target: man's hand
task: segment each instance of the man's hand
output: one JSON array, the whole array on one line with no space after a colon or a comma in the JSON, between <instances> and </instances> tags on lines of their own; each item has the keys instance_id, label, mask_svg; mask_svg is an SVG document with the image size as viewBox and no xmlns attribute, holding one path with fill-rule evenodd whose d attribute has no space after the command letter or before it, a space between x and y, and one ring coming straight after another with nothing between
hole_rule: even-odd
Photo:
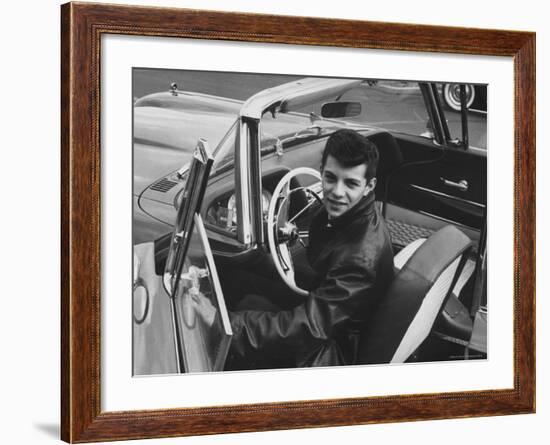
<instances>
[{"instance_id":1,"label":"man's hand","mask_svg":"<svg viewBox=\"0 0 550 445\"><path fill-rule=\"evenodd\" d=\"M208 298L199 291L192 292L195 289L191 289L190 295L193 303L193 306L196 312L202 319L209 328L213 325L216 315L217 311Z\"/></svg>"}]
</instances>

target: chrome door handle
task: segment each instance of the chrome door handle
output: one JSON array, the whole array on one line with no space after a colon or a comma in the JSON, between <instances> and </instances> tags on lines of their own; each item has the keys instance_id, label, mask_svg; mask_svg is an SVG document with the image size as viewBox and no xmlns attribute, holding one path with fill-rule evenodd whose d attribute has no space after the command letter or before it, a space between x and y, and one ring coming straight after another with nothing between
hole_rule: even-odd
<instances>
[{"instance_id":1,"label":"chrome door handle","mask_svg":"<svg viewBox=\"0 0 550 445\"><path fill-rule=\"evenodd\" d=\"M469 183L465 180L461 180L458 182L451 181L444 178L441 178L442 181L444 185L455 188L459 189L460 191L464 192L468 191L469 187Z\"/></svg>"}]
</instances>

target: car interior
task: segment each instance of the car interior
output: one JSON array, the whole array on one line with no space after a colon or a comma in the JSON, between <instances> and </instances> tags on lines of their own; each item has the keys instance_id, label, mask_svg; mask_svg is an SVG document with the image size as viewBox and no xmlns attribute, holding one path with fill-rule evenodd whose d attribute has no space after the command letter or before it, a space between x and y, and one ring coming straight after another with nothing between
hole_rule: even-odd
<instances>
[{"instance_id":1,"label":"car interior","mask_svg":"<svg viewBox=\"0 0 550 445\"><path fill-rule=\"evenodd\" d=\"M477 176L481 171L485 175L486 151L438 146L429 138L379 129L364 130L360 133L375 143L379 150L379 161L375 194L377 203L390 231L398 276L403 266L400 261L426 240L431 240L426 246L431 246L434 237L444 244L441 233L449 235L449 227L468 238L468 249L460 253L461 260L449 292L445 292L441 302L444 306L433 323L432 335L423 337L422 343L430 347L421 348L419 344L407 357L408 361L440 360L442 356L463 359L473 328L474 310L479 302L472 299L473 289L480 284L475 271L481 268L483 237L486 212L486 176ZM203 218L219 277L226 305L231 310L237 309L245 294L242 278L243 274L250 276L255 283L254 292L262 293L259 283L267 290L280 289L282 295L286 289L278 274L267 241L267 213L274 191L282 178L291 170L304 166L319 170L323 151L328 135L313 124L312 131L284 139L266 137L261 148L261 204L264 222L262 240L258 249L246 250L237 238L238 215L233 169L223 169L210 177L200 212ZM320 182L310 178L296 177L291 180L290 189L297 191L288 202L288 219L300 214L300 219L295 222L301 234L307 232L310 220L320 204L312 202L311 196L322 194ZM288 243L294 264L296 285L302 289L312 288L318 279L307 263L305 244L301 241ZM164 269L171 238L169 234L155 241L156 273L161 274ZM281 300L281 309L289 308L299 303L299 300ZM176 205L181 201L181 191L173 198ZM424 258L426 248L419 248L420 258ZM154 193L165 193L163 188Z\"/></svg>"},{"instance_id":2,"label":"car interior","mask_svg":"<svg viewBox=\"0 0 550 445\"><path fill-rule=\"evenodd\" d=\"M377 176L376 198L388 224L396 254L414 241L427 238L452 223L459 226L473 243L473 247L465 256L463 267L443 310L435 325L436 330L446 334L440 336L442 347L461 349L455 345L469 341L473 324L470 308L471 301L464 297L471 294L475 267L477 262L477 246L480 236L482 218L471 210L479 211L478 207L464 199L431 194L437 211L428 212L415 207L414 189L405 181L410 177L418 178L420 173L447 162L448 151L434 150L427 142L425 147L418 143L412 150L412 142L402 135L395 136L386 131L376 130L363 133L379 147L380 158ZM231 280L244 270L270 284L280 281L267 248L257 249L245 255L240 255L234 245L235 229L237 222L234 207L235 194L230 182L213 180L210 184L202 207L206 226L220 276L225 298L229 309L234 309L242 297L242 289ZM296 166L304 164L318 169L326 138L322 137L286 147L283 156L263 147L264 156L262 162L262 206L265 214L274 189L282 176ZM296 269L296 280L306 289L315 282L315 278L305 259L305 248L296 242L291 248ZM293 198L289 213L290 217L307 204L306 195L298 193ZM168 237L163 244L162 240L157 242L157 255L169 247ZM295 178L291 187L307 186L319 190L319 185L301 183ZM308 226L308 216L314 214L315 206L303 217L301 223L306 231ZM423 194L419 200L425 205L429 192ZM417 360L429 360L430 357L416 355ZM406 146L407 157L403 155L402 145ZM159 270L164 266L161 260L158 264ZM447 218L438 216L445 211Z\"/></svg>"}]
</instances>

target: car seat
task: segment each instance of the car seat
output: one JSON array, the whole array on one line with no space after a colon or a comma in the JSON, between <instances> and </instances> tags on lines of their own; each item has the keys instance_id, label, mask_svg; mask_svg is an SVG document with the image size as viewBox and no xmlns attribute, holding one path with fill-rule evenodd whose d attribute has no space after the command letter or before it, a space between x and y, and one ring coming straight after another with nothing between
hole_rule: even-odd
<instances>
[{"instance_id":1,"label":"car seat","mask_svg":"<svg viewBox=\"0 0 550 445\"><path fill-rule=\"evenodd\" d=\"M418 241L397 255L395 263L399 270L391 283L385 296L366 326L361 332L357 360L358 364L401 363L406 361L426 339L432 330L435 321L448 299L466 261L466 254L473 244L467 236L454 226L448 225L436 232L424 241Z\"/></svg>"}]
</instances>

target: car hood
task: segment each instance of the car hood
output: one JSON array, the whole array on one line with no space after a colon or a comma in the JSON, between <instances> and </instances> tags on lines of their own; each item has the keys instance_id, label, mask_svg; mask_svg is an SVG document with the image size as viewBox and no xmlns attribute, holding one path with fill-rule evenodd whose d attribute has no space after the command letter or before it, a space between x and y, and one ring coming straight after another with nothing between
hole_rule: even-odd
<instances>
[{"instance_id":1,"label":"car hood","mask_svg":"<svg viewBox=\"0 0 550 445\"><path fill-rule=\"evenodd\" d=\"M160 178L182 167L190 158L199 138L205 138L212 148L216 147L237 117L242 102L221 98L217 100L211 97L184 96L177 102L169 102L171 93L161 93L147 97L137 102L134 107L133 137L134 147L134 194L137 195Z\"/></svg>"},{"instance_id":2,"label":"car hood","mask_svg":"<svg viewBox=\"0 0 550 445\"><path fill-rule=\"evenodd\" d=\"M175 201L186 180L186 171L194 149L199 138L205 138L213 151L228 132L242 110L243 102L211 96L178 92L178 95L163 93L151 95L137 101L134 108L134 183L133 190L140 210L157 221L172 225L175 214ZM298 112L281 113L274 117L267 112L262 119L262 147L275 149L276 142L294 139L298 143L309 137L319 136L325 131L333 131L338 128L364 127L353 123L327 119L313 121L311 115ZM215 177L223 171L216 171L216 163L212 173ZM311 132L298 133L311 127Z\"/></svg>"}]
</instances>

